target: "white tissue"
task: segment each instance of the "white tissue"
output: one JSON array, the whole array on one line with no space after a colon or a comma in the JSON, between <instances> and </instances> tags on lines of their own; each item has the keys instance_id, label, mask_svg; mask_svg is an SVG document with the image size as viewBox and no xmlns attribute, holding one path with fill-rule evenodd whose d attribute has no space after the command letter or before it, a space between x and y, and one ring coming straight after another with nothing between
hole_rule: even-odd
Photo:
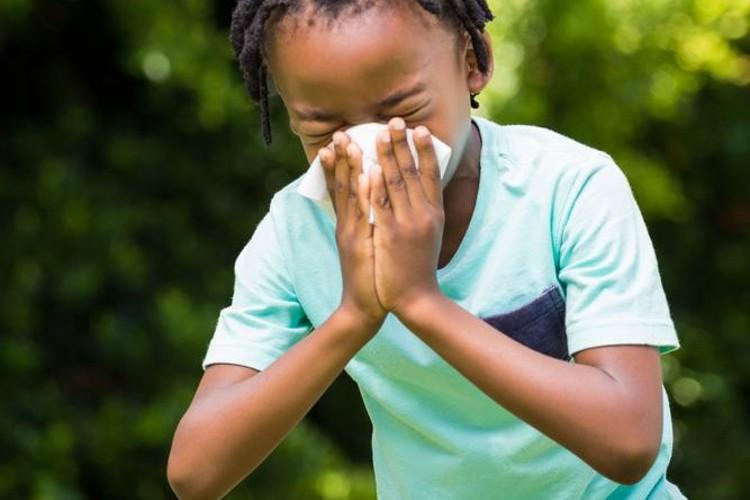
<instances>
[{"instance_id":1,"label":"white tissue","mask_svg":"<svg viewBox=\"0 0 750 500\"><path fill-rule=\"evenodd\" d=\"M324 171L319 156L313 160L298 187L297 192L319 203L331 216L335 221L335 211L327 188ZM357 125L345 130L350 139L360 147L363 157L363 170L366 175L377 162L376 137L382 129L387 128L387 124L373 122ZM451 154L451 147L439 140L433 134L432 139L438 162L441 180L444 176ZM415 161L415 165L419 169L419 158L413 140L413 129L406 128L407 143ZM374 211L371 206L369 217L370 224L375 224Z\"/></svg>"}]
</instances>

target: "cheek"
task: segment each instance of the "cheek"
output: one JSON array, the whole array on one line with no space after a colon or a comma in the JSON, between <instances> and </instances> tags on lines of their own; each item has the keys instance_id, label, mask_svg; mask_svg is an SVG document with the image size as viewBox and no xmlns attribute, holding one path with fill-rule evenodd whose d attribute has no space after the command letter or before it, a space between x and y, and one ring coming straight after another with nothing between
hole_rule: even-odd
<instances>
[{"instance_id":1,"label":"cheek","mask_svg":"<svg viewBox=\"0 0 750 500\"><path fill-rule=\"evenodd\" d=\"M435 105L432 110L429 117L425 120L410 126L414 129L420 123L427 127L434 136L443 142L453 147L459 138L462 130L462 125L469 120L468 95L467 96L467 105L463 110L459 105L457 96L447 95L441 92L434 101Z\"/></svg>"},{"instance_id":2,"label":"cheek","mask_svg":"<svg viewBox=\"0 0 750 500\"><path fill-rule=\"evenodd\" d=\"M444 113L429 122L424 122L421 124L428 128L431 134L444 143L453 148L457 137L457 128L454 122L451 114ZM413 126L416 128L417 124Z\"/></svg>"}]
</instances>

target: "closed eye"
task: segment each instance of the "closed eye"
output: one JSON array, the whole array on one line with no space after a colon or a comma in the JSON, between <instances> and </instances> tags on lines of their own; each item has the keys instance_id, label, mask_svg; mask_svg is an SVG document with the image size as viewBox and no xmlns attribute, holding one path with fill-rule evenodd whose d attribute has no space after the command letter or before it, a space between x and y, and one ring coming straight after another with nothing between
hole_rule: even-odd
<instances>
[{"instance_id":1,"label":"closed eye","mask_svg":"<svg viewBox=\"0 0 750 500\"><path fill-rule=\"evenodd\" d=\"M308 136L312 141L310 144L326 143L331 142L333 133L336 131L334 131L316 135ZM422 107L419 107L408 113L404 114L394 114L382 119L383 122L388 122L392 117L399 116L405 119L407 128L410 128L408 117L412 117L422 110ZM344 130L343 126L340 130Z\"/></svg>"},{"instance_id":2,"label":"closed eye","mask_svg":"<svg viewBox=\"0 0 750 500\"><path fill-rule=\"evenodd\" d=\"M410 128L409 119L412 118L420 112L425 107L421 106L408 113L395 114L386 116L381 119L386 123L392 118L398 116L404 119L406 123L407 128Z\"/></svg>"}]
</instances>

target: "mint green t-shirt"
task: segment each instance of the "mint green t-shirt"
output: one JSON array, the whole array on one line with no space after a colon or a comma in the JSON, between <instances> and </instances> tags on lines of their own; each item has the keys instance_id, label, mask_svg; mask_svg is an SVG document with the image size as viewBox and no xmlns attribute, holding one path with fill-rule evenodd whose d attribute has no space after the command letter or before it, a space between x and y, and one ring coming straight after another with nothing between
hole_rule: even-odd
<instances>
[{"instance_id":1,"label":"mint green t-shirt","mask_svg":"<svg viewBox=\"0 0 750 500\"><path fill-rule=\"evenodd\" d=\"M468 311L529 348L572 363L575 352L596 346L623 344L657 345L662 355L680 347L664 293L653 246L626 177L610 156L550 130L531 126L504 126L474 115L482 139L478 196L468 229L451 261L436 274L443 293ZM405 327L395 316L389 313L379 332L344 367L357 384L373 426L372 453L378 498L386 500L566 499L638 499L685 498L665 476L674 445L669 400L663 386L663 431L660 452L648 474L634 486L610 481L568 450L497 404ZM222 310L202 364L231 363L263 370L328 318L341 303L342 279L335 238L335 220L319 205L295 191L305 173L274 194L269 208L235 262L235 283L232 304Z\"/></svg>"}]
</instances>

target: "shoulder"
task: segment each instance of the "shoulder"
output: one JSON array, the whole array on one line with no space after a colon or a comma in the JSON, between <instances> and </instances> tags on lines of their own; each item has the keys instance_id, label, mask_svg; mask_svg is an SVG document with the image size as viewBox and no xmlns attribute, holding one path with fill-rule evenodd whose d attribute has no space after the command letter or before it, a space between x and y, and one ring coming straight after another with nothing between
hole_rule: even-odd
<instances>
[{"instance_id":1,"label":"shoulder","mask_svg":"<svg viewBox=\"0 0 750 500\"><path fill-rule=\"evenodd\" d=\"M300 174L273 194L270 203L269 211L276 224L279 226L302 225L309 224L309 218L316 216L316 206L314 202L299 193L298 189L306 173L306 172Z\"/></svg>"},{"instance_id":2,"label":"shoulder","mask_svg":"<svg viewBox=\"0 0 750 500\"><path fill-rule=\"evenodd\" d=\"M546 175L563 175L597 168L601 166L615 163L608 153L585 144L554 130L540 126L520 124L502 125L491 122L494 126L488 127L499 136L497 142L502 154L515 170L522 170L530 174L538 173L542 169Z\"/></svg>"},{"instance_id":3,"label":"shoulder","mask_svg":"<svg viewBox=\"0 0 750 500\"><path fill-rule=\"evenodd\" d=\"M592 178L606 179L606 182L596 182L598 189L610 188L620 191L630 191L628 182L623 172L611 155L606 152L578 141L561 133L541 126L519 124L503 125L482 118L483 130L488 131L492 137L493 144L505 163L503 177L505 183L520 188L527 192L556 198L557 202L574 197L589 184Z\"/></svg>"},{"instance_id":4,"label":"shoulder","mask_svg":"<svg viewBox=\"0 0 750 500\"><path fill-rule=\"evenodd\" d=\"M514 124L504 125L480 116L475 116L471 118L479 125L483 140L488 140L488 146L504 157L511 167L530 169L530 165L538 168L553 169L573 168L587 164L612 162L612 158L608 153L582 143L572 138L548 128L536 125Z\"/></svg>"},{"instance_id":5,"label":"shoulder","mask_svg":"<svg viewBox=\"0 0 750 500\"><path fill-rule=\"evenodd\" d=\"M301 251L311 255L330 247L335 226L335 220L319 203L301 194L298 190L306 172L299 175L274 193L270 201L269 212L279 243L289 255Z\"/></svg>"}]
</instances>

